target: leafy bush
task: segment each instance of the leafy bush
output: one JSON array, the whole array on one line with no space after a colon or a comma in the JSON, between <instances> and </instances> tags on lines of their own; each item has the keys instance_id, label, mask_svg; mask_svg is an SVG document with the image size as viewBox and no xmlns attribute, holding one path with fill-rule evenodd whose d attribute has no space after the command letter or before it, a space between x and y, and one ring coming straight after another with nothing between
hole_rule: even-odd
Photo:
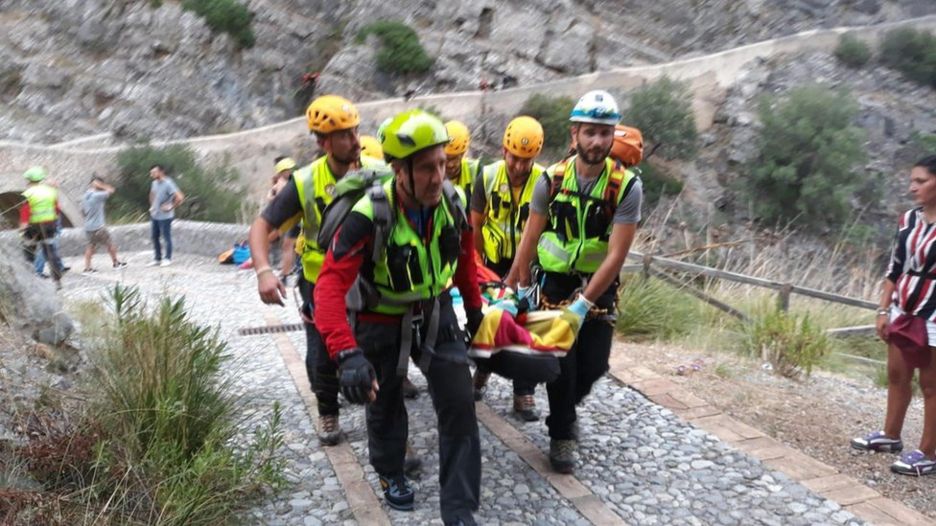
<instances>
[{"instance_id":1,"label":"leafy bush","mask_svg":"<svg viewBox=\"0 0 936 526\"><path fill-rule=\"evenodd\" d=\"M147 218L149 188L152 181L148 174L153 164L160 164L164 166L168 175L174 179L187 198L177 212L177 216L193 220L224 222L236 222L239 218L246 194L238 182L238 172L225 164L206 169L197 162L194 151L187 146L177 145L159 148L144 145L127 149L119 153L117 159L119 179L110 209L111 216L143 220Z\"/></svg>"},{"instance_id":2,"label":"leafy bush","mask_svg":"<svg viewBox=\"0 0 936 526\"><path fill-rule=\"evenodd\" d=\"M531 116L540 122L544 130L544 145L541 157L549 159L558 159L564 157L568 150L570 142L569 121L569 115L574 107L575 101L568 97L557 97L541 94L534 94L525 101L518 114Z\"/></svg>"},{"instance_id":3,"label":"leafy bush","mask_svg":"<svg viewBox=\"0 0 936 526\"><path fill-rule=\"evenodd\" d=\"M696 152L697 131L691 106L692 97L687 84L664 77L659 80L634 91L629 109L624 113L623 123L640 129L643 135L645 145L651 147L655 144L662 144L659 151L662 156L672 159L690 159Z\"/></svg>"},{"instance_id":4,"label":"leafy bush","mask_svg":"<svg viewBox=\"0 0 936 526\"><path fill-rule=\"evenodd\" d=\"M871 49L865 42L850 34L843 34L840 38L837 46L834 52L836 57L843 63L848 66L854 68L860 68L866 64L871 58Z\"/></svg>"},{"instance_id":5,"label":"leafy bush","mask_svg":"<svg viewBox=\"0 0 936 526\"><path fill-rule=\"evenodd\" d=\"M761 130L758 139L759 154L749 168L751 174L744 179L757 216L764 221L797 220L807 226L840 224L849 217L849 198L869 175L859 171L866 155L862 147L863 132L851 124L857 112L857 104L848 94L817 86L793 89L786 97L778 100L764 99L760 107Z\"/></svg>"},{"instance_id":6,"label":"leafy bush","mask_svg":"<svg viewBox=\"0 0 936 526\"><path fill-rule=\"evenodd\" d=\"M788 378L797 379L810 374L814 366L818 365L831 349L831 342L823 329L811 321L809 314L793 314L770 307L763 307L760 313L753 315L750 321L743 326L743 345L745 352L753 357L768 361L776 373Z\"/></svg>"},{"instance_id":7,"label":"leafy bush","mask_svg":"<svg viewBox=\"0 0 936 526\"><path fill-rule=\"evenodd\" d=\"M259 496L283 486L283 461L276 454L283 445L279 404L274 404L268 420L248 432L247 422L254 417L245 411L245 401L233 393L232 359L216 330L200 326L186 314L184 300L162 299L154 310L147 307L138 290L117 285L111 293L110 315L104 315L102 335L93 341L88 355L92 365L79 420L62 419L61 414L31 434L29 445L19 452L34 479L41 483L51 504L15 512L25 523L205 525L233 523L238 512ZM74 509L57 510L63 501ZM44 519L51 515L58 517L56 521Z\"/></svg>"},{"instance_id":8,"label":"leafy bush","mask_svg":"<svg viewBox=\"0 0 936 526\"><path fill-rule=\"evenodd\" d=\"M888 32L881 43L880 50L880 62L901 72L910 80L936 88L936 36L926 31L920 31L910 28L903 28Z\"/></svg>"},{"instance_id":9,"label":"leafy bush","mask_svg":"<svg viewBox=\"0 0 936 526\"><path fill-rule=\"evenodd\" d=\"M369 34L373 34L381 39L381 48L376 57L378 71L391 74L425 73L429 71L433 64L433 59L427 55L419 40L418 36L413 29L400 21L383 21L373 22L361 29L357 36L358 42L363 42Z\"/></svg>"},{"instance_id":10,"label":"leafy bush","mask_svg":"<svg viewBox=\"0 0 936 526\"><path fill-rule=\"evenodd\" d=\"M241 48L251 48L255 42L255 36L251 28L253 15L246 6L234 0L184 0L182 4L183 9L192 11L200 15L214 32L221 32L228 33Z\"/></svg>"}]
</instances>

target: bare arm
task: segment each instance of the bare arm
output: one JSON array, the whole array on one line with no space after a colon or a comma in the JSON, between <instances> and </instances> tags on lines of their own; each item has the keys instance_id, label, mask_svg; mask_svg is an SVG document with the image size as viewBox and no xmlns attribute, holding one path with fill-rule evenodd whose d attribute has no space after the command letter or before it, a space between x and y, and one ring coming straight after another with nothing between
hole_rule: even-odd
<instances>
[{"instance_id":1,"label":"bare arm","mask_svg":"<svg viewBox=\"0 0 936 526\"><path fill-rule=\"evenodd\" d=\"M182 203L185 199L185 195L180 191L176 191L173 196L173 207L177 207L182 204Z\"/></svg>"},{"instance_id":2,"label":"bare arm","mask_svg":"<svg viewBox=\"0 0 936 526\"><path fill-rule=\"evenodd\" d=\"M879 303L879 310L884 311L889 310L892 301L892 297L896 287L895 283L888 278L884 278L882 286L882 291ZM889 316L882 314L878 314L876 317L876 332L881 339L886 341L885 334L885 330L889 321Z\"/></svg>"},{"instance_id":3,"label":"bare arm","mask_svg":"<svg viewBox=\"0 0 936 526\"><path fill-rule=\"evenodd\" d=\"M480 256L484 257L483 248L483 241L482 226L484 222L485 216L484 214L471 210L471 223L473 231L474 241L474 249Z\"/></svg>"},{"instance_id":4,"label":"bare arm","mask_svg":"<svg viewBox=\"0 0 936 526\"><path fill-rule=\"evenodd\" d=\"M258 279L258 292L263 303L284 305L284 299L286 295L285 287L272 270L269 260L269 246L268 237L277 229L262 217L258 217L251 226L249 234L249 242L252 258Z\"/></svg>"},{"instance_id":5,"label":"bare arm","mask_svg":"<svg viewBox=\"0 0 936 526\"><path fill-rule=\"evenodd\" d=\"M510 287L516 289L518 284L524 286L529 286L530 282L530 265L533 259L538 241L546 227L548 218L547 215L534 212L531 210L523 232L518 250L510 271L505 279L505 283Z\"/></svg>"},{"instance_id":6,"label":"bare arm","mask_svg":"<svg viewBox=\"0 0 936 526\"><path fill-rule=\"evenodd\" d=\"M608 252L606 257L589 281L583 293L586 299L593 302L605 292L618 276L621 268L626 258L635 235L637 225L632 223L626 224L614 224L609 241Z\"/></svg>"}]
</instances>

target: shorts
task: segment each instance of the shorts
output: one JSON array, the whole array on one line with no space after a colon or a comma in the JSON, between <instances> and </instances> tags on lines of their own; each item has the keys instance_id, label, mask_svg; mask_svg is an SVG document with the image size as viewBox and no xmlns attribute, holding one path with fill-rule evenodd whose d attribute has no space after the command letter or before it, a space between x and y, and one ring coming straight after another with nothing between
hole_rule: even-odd
<instances>
[{"instance_id":1,"label":"shorts","mask_svg":"<svg viewBox=\"0 0 936 526\"><path fill-rule=\"evenodd\" d=\"M932 347L936 346L936 324L932 321L927 320L926 325L928 340L930 346ZM889 317L889 323L891 323L899 316L905 312L895 304L892 304L890 308Z\"/></svg>"},{"instance_id":2,"label":"shorts","mask_svg":"<svg viewBox=\"0 0 936 526\"><path fill-rule=\"evenodd\" d=\"M92 231L86 231L86 236L89 244L93 246L107 246L111 244L111 238L106 227L105 227Z\"/></svg>"}]
</instances>

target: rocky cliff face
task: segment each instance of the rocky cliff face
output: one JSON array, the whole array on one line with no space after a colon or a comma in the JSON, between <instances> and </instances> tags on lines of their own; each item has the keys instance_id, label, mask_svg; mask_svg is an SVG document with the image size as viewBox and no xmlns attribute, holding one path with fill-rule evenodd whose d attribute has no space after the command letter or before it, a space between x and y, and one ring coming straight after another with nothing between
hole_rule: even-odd
<instances>
[{"instance_id":1,"label":"rocky cliff face","mask_svg":"<svg viewBox=\"0 0 936 526\"><path fill-rule=\"evenodd\" d=\"M321 71L320 90L339 91L360 100L417 90L422 93L476 88L481 77L498 86L523 84L621 66L663 61L679 56L722 49L816 27L867 24L936 12L936 4L929 0L864 0L704 1L662 0L650 3L633 0L547 0L462 3L418 0L328 2L320 0L251 0L246 3L254 15L255 47L241 50L227 35L212 33L201 18L169 0L156 9L151 2L122 0L5 0L0 7L0 138L49 143L108 131L128 139L181 137L257 127L301 114L307 96L301 90L303 73ZM371 21L400 18L417 31L424 47L437 63L426 76L398 78L375 71L376 40L355 44L356 32Z\"/></svg>"}]
</instances>

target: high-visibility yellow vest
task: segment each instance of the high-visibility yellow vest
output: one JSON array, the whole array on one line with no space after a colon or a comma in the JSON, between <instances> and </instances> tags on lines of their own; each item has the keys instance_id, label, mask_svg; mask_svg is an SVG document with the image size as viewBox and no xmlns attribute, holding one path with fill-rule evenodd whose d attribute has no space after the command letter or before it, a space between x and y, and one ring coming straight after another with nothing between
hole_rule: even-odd
<instances>
[{"instance_id":1,"label":"high-visibility yellow vest","mask_svg":"<svg viewBox=\"0 0 936 526\"><path fill-rule=\"evenodd\" d=\"M504 159L484 167L482 178L487 206L485 217L482 225L483 251L488 262L495 263L514 258L519 244L522 232L529 215L529 207L536 181L543 173L544 167L535 163L521 190L518 201L514 202L513 193Z\"/></svg>"},{"instance_id":2,"label":"high-visibility yellow vest","mask_svg":"<svg viewBox=\"0 0 936 526\"><path fill-rule=\"evenodd\" d=\"M303 211L303 222L301 239L297 241L297 250L301 255L304 278L311 283L315 283L320 272L325 258L326 248L320 247L316 241L316 235L322 220L322 214L327 206L334 198L335 185L337 180L330 170L327 161L327 156L322 156L309 165L298 170L293 175ZM384 166L383 161L365 156L361 156L361 166L367 168Z\"/></svg>"},{"instance_id":3,"label":"high-visibility yellow vest","mask_svg":"<svg viewBox=\"0 0 936 526\"><path fill-rule=\"evenodd\" d=\"M561 180L558 190L549 205L547 227L538 242L537 251L540 264L545 271L563 273L579 272L590 275L597 270L607 255L608 243L613 225L614 210L629 190L636 177L630 170L615 169L612 159L606 159L605 167L589 195L580 194L575 171L575 156L546 169L552 185L556 185ZM611 203L609 195L617 194Z\"/></svg>"},{"instance_id":4,"label":"high-visibility yellow vest","mask_svg":"<svg viewBox=\"0 0 936 526\"><path fill-rule=\"evenodd\" d=\"M444 197L432 213L430 239L424 239L413 228L405 213L394 200L393 186L395 181L391 179L383 184L394 217L392 227L385 243L382 255L375 256L371 283L379 294L379 302L373 311L386 314L404 314L412 303L435 298L448 289L455 274L460 247L461 228L456 218L457 210ZM374 221L374 208L369 195L365 195L351 209ZM461 189L456 187L457 198L464 204L465 198Z\"/></svg>"},{"instance_id":5,"label":"high-visibility yellow vest","mask_svg":"<svg viewBox=\"0 0 936 526\"><path fill-rule=\"evenodd\" d=\"M52 222L56 220L56 206L58 190L50 185L42 183L30 186L21 194L26 198L30 208L29 224Z\"/></svg>"}]
</instances>

